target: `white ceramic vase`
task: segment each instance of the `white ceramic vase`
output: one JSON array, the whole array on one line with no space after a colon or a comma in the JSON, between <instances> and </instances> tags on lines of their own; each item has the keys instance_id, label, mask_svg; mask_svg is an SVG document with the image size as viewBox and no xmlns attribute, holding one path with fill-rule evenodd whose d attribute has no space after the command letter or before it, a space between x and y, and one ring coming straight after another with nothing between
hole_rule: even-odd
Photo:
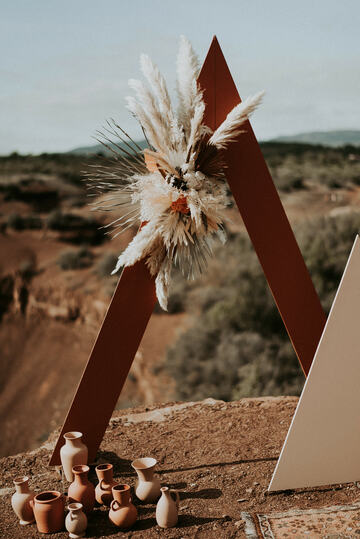
<instances>
[{"instance_id":1,"label":"white ceramic vase","mask_svg":"<svg viewBox=\"0 0 360 539\"><path fill-rule=\"evenodd\" d=\"M65 520L65 527L68 532L71 539L77 539L83 537L85 533L87 526L87 518L83 511L83 505L78 502L76 503L72 503L67 506L69 512Z\"/></svg>"},{"instance_id":2,"label":"white ceramic vase","mask_svg":"<svg viewBox=\"0 0 360 539\"><path fill-rule=\"evenodd\" d=\"M156 501L160 495L160 482L158 478L154 476L154 468L157 463L156 459L146 457L134 460L131 464L136 471L138 476L138 480L135 491L137 498L144 502L149 503Z\"/></svg>"},{"instance_id":3,"label":"white ceramic vase","mask_svg":"<svg viewBox=\"0 0 360 539\"><path fill-rule=\"evenodd\" d=\"M35 493L29 489L28 480L30 479L26 476L22 476L14 479L15 488L16 490L11 499L12 508L19 519L21 525L25 525L33 523L35 519L34 516L33 509L30 503L33 499L35 495Z\"/></svg>"},{"instance_id":4,"label":"white ceramic vase","mask_svg":"<svg viewBox=\"0 0 360 539\"><path fill-rule=\"evenodd\" d=\"M60 457L64 473L66 478L68 482L73 482L74 478L72 468L77 465L86 465L88 458L88 450L86 446L82 441L82 433L80 432L73 431L64 434L65 441L65 445L62 446L60 450Z\"/></svg>"},{"instance_id":5,"label":"white ceramic vase","mask_svg":"<svg viewBox=\"0 0 360 539\"><path fill-rule=\"evenodd\" d=\"M178 517L179 495L177 491L171 490L167 487L161 487L161 497L158 502L156 508L156 520L158 525L163 528L169 528L177 525ZM173 498L173 494L175 495L175 499Z\"/></svg>"}]
</instances>

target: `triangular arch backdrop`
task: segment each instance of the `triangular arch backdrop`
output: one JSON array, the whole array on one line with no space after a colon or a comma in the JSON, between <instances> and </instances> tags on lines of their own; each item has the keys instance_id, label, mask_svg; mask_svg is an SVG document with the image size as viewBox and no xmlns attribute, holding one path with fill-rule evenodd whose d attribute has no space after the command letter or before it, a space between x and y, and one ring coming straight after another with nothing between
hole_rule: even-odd
<instances>
[{"instance_id":1,"label":"triangular arch backdrop","mask_svg":"<svg viewBox=\"0 0 360 539\"><path fill-rule=\"evenodd\" d=\"M259 259L271 290L303 370L307 374L326 320L319 300L259 146L248 121L237 141L229 145L225 157L227 168L227 180ZM89 449L89 462L93 461L129 371L156 302L154 279L150 275L143 260L123 271L62 429L51 459L50 465L60 465L59 449L63 443L62 435L67 431L80 430ZM199 83L204 92L206 107L204 123L214 130L219 126L233 107L241 101L216 37L214 37L199 76Z\"/></svg>"}]
</instances>

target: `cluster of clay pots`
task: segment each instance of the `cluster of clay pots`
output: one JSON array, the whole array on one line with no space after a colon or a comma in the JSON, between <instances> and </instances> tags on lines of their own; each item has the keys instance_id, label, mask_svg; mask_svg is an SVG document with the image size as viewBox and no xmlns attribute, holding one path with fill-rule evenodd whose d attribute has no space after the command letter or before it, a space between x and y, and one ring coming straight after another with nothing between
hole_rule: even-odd
<instances>
[{"instance_id":1,"label":"cluster of clay pots","mask_svg":"<svg viewBox=\"0 0 360 539\"><path fill-rule=\"evenodd\" d=\"M95 469L98 480L96 488L88 479L89 467L87 463L88 451L82 440L82 434L78 432L71 432L64 435L65 443L60 452L62 466L66 479L71 483L68 489L67 508L69 512L65 519L65 496L57 491L47 491L36 494L29 489L29 477L19 477L14 480L16 491L12 498L12 507L19 519L21 525L32 524L35 520L39 533L52 533L62 530L64 526L69 533L69 537L76 539L84 536L87 525L87 517L94 508L95 503L109 507L109 519L113 524L121 529L129 529L137 521L137 510L132 501L130 491L131 487L127 484L118 484L113 478L113 464L99 464ZM158 478L153 474L157 461L152 458L140 458L135 460L131 464L138 476L135 492L138 499L147 503L152 503L158 500L156 508L156 520L159 526L165 528L175 526L178 519L178 512L179 496L177 492L161 486Z\"/></svg>"}]
</instances>

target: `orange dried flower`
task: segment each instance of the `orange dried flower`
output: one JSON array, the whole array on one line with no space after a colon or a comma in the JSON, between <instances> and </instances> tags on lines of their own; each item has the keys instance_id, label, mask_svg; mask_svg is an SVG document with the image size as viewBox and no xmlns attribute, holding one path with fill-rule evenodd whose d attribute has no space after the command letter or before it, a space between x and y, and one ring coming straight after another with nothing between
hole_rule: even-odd
<instances>
[{"instance_id":1,"label":"orange dried flower","mask_svg":"<svg viewBox=\"0 0 360 539\"><path fill-rule=\"evenodd\" d=\"M176 201L172 202L171 207L172 211L177 212L184 214L189 214L190 210L187 204L187 197L183 196L180 196Z\"/></svg>"}]
</instances>

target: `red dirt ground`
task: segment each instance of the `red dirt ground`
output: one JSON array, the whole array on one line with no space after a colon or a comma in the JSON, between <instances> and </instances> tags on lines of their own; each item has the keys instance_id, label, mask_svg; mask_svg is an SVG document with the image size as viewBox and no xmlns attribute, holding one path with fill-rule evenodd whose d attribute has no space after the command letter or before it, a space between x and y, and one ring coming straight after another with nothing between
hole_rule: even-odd
<instances>
[{"instance_id":1,"label":"red dirt ground","mask_svg":"<svg viewBox=\"0 0 360 539\"><path fill-rule=\"evenodd\" d=\"M229 539L246 537L241 512L262 512L323 507L351 503L359 499L360 491L355 483L350 484L267 494L267 488L297 402L295 397L268 397L227 403L210 399L199 403L170 404L117 412L111 421L98 454L98 462L113 462L116 480L135 486L135 476L129 462L140 456L152 456L158 460L157 472L162 483L180 491L180 515L177 527L166 530L158 528L155 519L155 505L142 505L134 499L139 511L139 519L131 531L122 533L110 523L104 508L96 508L90 518L86 537L129 537L145 539L159 537L178 538ZM55 433L44 446L31 453L0 459L0 535L2 539L34 538L39 536L35 525L20 527L10 505L10 498L13 491L12 480L14 476L28 474L32 488L38 491L51 488L66 492L67 483L63 482L55 469L49 469L47 465L55 437ZM51 535L59 539L67 537L66 531ZM91 480L96 481L92 466Z\"/></svg>"}]
</instances>

